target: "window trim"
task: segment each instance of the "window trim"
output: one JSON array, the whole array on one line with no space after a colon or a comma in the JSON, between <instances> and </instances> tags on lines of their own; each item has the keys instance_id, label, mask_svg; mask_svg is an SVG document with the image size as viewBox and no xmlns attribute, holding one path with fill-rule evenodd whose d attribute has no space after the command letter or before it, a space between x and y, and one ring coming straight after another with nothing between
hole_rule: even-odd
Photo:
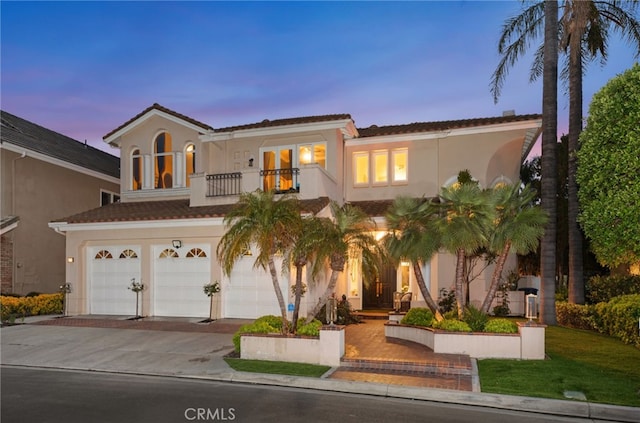
<instances>
[{"instance_id":1,"label":"window trim","mask_svg":"<svg viewBox=\"0 0 640 423\"><path fill-rule=\"evenodd\" d=\"M389 166L390 163L389 158L389 151L385 149L386 150L374 150L370 152L371 176L372 174L371 183L372 186L385 186L389 185L389 175L390 177ZM385 162L383 166L384 172L384 180L376 180L378 168L378 164L376 159L379 157L384 157Z\"/></svg>"},{"instance_id":2,"label":"window trim","mask_svg":"<svg viewBox=\"0 0 640 423\"><path fill-rule=\"evenodd\" d=\"M353 183L354 187L369 187L370 179L371 168L371 163L369 151L361 151L359 152L354 152L352 156L352 165ZM362 182L358 182L358 168L357 164L358 162L358 158L366 158L366 164L363 170L367 171L366 172L366 181Z\"/></svg>"},{"instance_id":3,"label":"window trim","mask_svg":"<svg viewBox=\"0 0 640 423\"><path fill-rule=\"evenodd\" d=\"M399 148L391 150L391 161L390 165L391 175L391 185L407 185L409 181L409 159L408 148ZM405 158L405 179L396 179L396 157L404 152Z\"/></svg>"}]
</instances>

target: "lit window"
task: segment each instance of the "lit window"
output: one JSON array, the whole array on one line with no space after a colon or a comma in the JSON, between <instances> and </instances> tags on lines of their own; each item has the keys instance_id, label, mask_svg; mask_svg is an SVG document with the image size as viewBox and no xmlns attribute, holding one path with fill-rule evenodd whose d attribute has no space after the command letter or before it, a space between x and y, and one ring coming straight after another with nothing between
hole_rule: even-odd
<instances>
[{"instance_id":1,"label":"lit window","mask_svg":"<svg viewBox=\"0 0 640 423\"><path fill-rule=\"evenodd\" d=\"M403 182L408 182L408 153L407 149L400 149L392 151L392 170L393 172L392 179L394 183Z\"/></svg>"},{"instance_id":2,"label":"lit window","mask_svg":"<svg viewBox=\"0 0 640 423\"><path fill-rule=\"evenodd\" d=\"M326 168L326 143L319 143L317 144L311 144L303 145L299 146L299 164L308 164L315 163L324 168Z\"/></svg>"},{"instance_id":3,"label":"lit window","mask_svg":"<svg viewBox=\"0 0 640 423\"><path fill-rule=\"evenodd\" d=\"M143 167L142 162L142 157L139 149L135 149L132 153L131 158L131 190L142 190Z\"/></svg>"},{"instance_id":4,"label":"lit window","mask_svg":"<svg viewBox=\"0 0 640 423\"><path fill-rule=\"evenodd\" d=\"M373 184L386 184L388 181L388 153L385 149L385 151L376 151L372 153L373 158L374 172L374 177Z\"/></svg>"},{"instance_id":5,"label":"lit window","mask_svg":"<svg viewBox=\"0 0 640 423\"><path fill-rule=\"evenodd\" d=\"M196 172L196 152L194 144L188 144L186 148L185 155L185 159L186 163L185 167L186 173L186 186L189 187L190 185L190 175Z\"/></svg>"},{"instance_id":6,"label":"lit window","mask_svg":"<svg viewBox=\"0 0 640 423\"><path fill-rule=\"evenodd\" d=\"M401 288L402 292L406 292L410 290L410 263L406 262L402 262L400 266L400 270Z\"/></svg>"},{"instance_id":7,"label":"lit window","mask_svg":"<svg viewBox=\"0 0 640 423\"><path fill-rule=\"evenodd\" d=\"M172 188L173 184L173 159L171 135L166 132L162 132L155 138L154 147L154 171L155 183L153 187L163 189Z\"/></svg>"},{"instance_id":8,"label":"lit window","mask_svg":"<svg viewBox=\"0 0 640 423\"><path fill-rule=\"evenodd\" d=\"M357 185L368 185L369 181L369 152L359 152L353 154L354 184Z\"/></svg>"}]
</instances>

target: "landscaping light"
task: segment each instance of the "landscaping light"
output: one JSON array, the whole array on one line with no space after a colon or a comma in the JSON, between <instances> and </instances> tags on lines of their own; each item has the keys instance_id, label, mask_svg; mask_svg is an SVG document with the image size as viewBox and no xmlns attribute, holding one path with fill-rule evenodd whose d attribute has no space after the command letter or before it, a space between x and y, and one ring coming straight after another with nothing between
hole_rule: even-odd
<instances>
[{"instance_id":1,"label":"landscaping light","mask_svg":"<svg viewBox=\"0 0 640 423\"><path fill-rule=\"evenodd\" d=\"M529 319L529 322L533 321L531 320L537 318L537 295L532 294L528 294L526 297L526 315L525 317Z\"/></svg>"}]
</instances>

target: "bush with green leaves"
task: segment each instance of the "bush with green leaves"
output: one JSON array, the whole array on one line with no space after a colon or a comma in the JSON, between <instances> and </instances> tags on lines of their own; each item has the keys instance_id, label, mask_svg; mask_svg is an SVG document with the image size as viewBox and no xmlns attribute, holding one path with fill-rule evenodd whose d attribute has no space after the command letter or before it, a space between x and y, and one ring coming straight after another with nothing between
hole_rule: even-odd
<instances>
[{"instance_id":1,"label":"bush with green leaves","mask_svg":"<svg viewBox=\"0 0 640 423\"><path fill-rule=\"evenodd\" d=\"M427 327L431 326L433 321L434 317L433 313L427 308L421 308L411 308L403 318L401 321L401 324L416 326L422 326Z\"/></svg>"},{"instance_id":2,"label":"bush with green leaves","mask_svg":"<svg viewBox=\"0 0 640 423\"><path fill-rule=\"evenodd\" d=\"M595 310L595 322L597 329L601 332L615 337L620 339L624 342L630 344L640 347L640 336L638 328L638 324L640 317L640 294L619 296L606 303L600 303L594 306Z\"/></svg>"},{"instance_id":3,"label":"bush with green leaves","mask_svg":"<svg viewBox=\"0 0 640 423\"><path fill-rule=\"evenodd\" d=\"M253 323L242 325L234 335L232 340L234 345L235 351L239 353L241 348L241 335L246 334L258 334L281 333L282 325L282 318L273 318L277 316L262 316L254 321Z\"/></svg>"},{"instance_id":4,"label":"bush with green leaves","mask_svg":"<svg viewBox=\"0 0 640 423\"><path fill-rule=\"evenodd\" d=\"M321 321L314 319L307 323L305 319L299 319L297 325L297 335L303 336L318 337L320 329L323 325Z\"/></svg>"},{"instance_id":5,"label":"bush with green leaves","mask_svg":"<svg viewBox=\"0 0 640 423\"><path fill-rule=\"evenodd\" d=\"M484 332L485 326L489 319L488 315L479 309L472 305L469 305L465 308L462 320L467 323L473 332Z\"/></svg>"},{"instance_id":6,"label":"bush with green leaves","mask_svg":"<svg viewBox=\"0 0 640 423\"><path fill-rule=\"evenodd\" d=\"M618 296L636 294L640 294L640 275L625 275L623 276L595 276L589 279L586 286L587 300L590 304L596 304L602 302L608 302L613 298Z\"/></svg>"},{"instance_id":7,"label":"bush with green leaves","mask_svg":"<svg viewBox=\"0 0 640 423\"><path fill-rule=\"evenodd\" d=\"M559 325L577 329L594 330L594 311L592 307L588 305L582 305L563 302L556 302L556 313L557 321Z\"/></svg>"},{"instance_id":8,"label":"bush with green leaves","mask_svg":"<svg viewBox=\"0 0 640 423\"><path fill-rule=\"evenodd\" d=\"M452 332L470 332L472 331L468 324L462 321L454 319L445 319L438 322L434 322L432 326L433 328L438 329L445 331Z\"/></svg>"},{"instance_id":9,"label":"bush with green leaves","mask_svg":"<svg viewBox=\"0 0 640 423\"><path fill-rule=\"evenodd\" d=\"M517 324L510 320L502 318L498 318L489 320L484 327L484 332L489 333L518 333L518 328Z\"/></svg>"}]
</instances>

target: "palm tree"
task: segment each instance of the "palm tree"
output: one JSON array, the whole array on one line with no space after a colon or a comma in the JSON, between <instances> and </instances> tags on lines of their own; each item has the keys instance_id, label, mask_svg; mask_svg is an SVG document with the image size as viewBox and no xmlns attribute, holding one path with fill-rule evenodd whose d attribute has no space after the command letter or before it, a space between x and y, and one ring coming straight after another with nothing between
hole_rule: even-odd
<instances>
[{"instance_id":1,"label":"palm tree","mask_svg":"<svg viewBox=\"0 0 640 423\"><path fill-rule=\"evenodd\" d=\"M404 260L411 261L418 286L424 299L438 321L443 319L438 307L426 285L422 271L422 264L429 261L434 254L440 249L440 239L436 221L438 217L438 207L432 201L407 197L397 197L386 215L387 229L390 233L385 236L383 242L390 257L397 261Z\"/></svg>"},{"instance_id":2,"label":"palm tree","mask_svg":"<svg viewBox=\"0 0 640 423\"><path fill-rule=\"evenodd\" d=\"M336 202L331 202L330 206L334 221L322 220L324 227L324 239L315 251L316 255L315 266L321 266L328 261L331 273L328 285L315 306L308 314L308 318L313 318L318 314L322 307L334 292L338 277L343 271L350 252L361 255L362 259L363 273L368 274L377 274L383 252L375 238L374 233L376 226L374 221L359 208L347 203L340 207Z\"/></svg>"},{"instance_id":3,"label":"palm tree","mask_svg":"<svg viewBox=\"0 0 640 423\"><path fill-rule=\"evenodd\" d=\"M561 43L562 51L569 56L562 74L563 80L569 80L569 184L569 239L570 255L570 302L584 302L584 282L582 272L582 238L577 222L578 209L577 186L575 181L576 157L579 135L582 129L582 82L584 65L600 57L602 64L607 60L607 37L612 27L637 48L636 55L640 55L640 25L634 16L638 2L579 0L567 0L563 2L563 17L558 25L558 8L556 0L549 0L535 3L518 16L506 20L499 44L499 52L503 56L492 78L491 89L496 103L509 67L514 65L527 48L529 42L538 36L544 23L545 42L536 52L529 79L534 80L543 73L543 119L551 119L551 112L545 113L545 104L556 109L554 120L556 132L552 137L557 143L557 87L552 88L550 84L556 84L557 76L557 42ZM550 246L551 236L555 234L555 214L549 214L548 232L543 239L542 259L550 260L551 253L546 251ZM551 189L551 181L544 183L555 157L545 161L544 145L550 146L550 134L546 135L547 122L543 134L543 185ZM543 266L543 286L550 285L551 266ZM550 190L546 196L543 186L543 202L551 200ZM554 104L549 103L551 94L555 97Z\"/></svg>"},{"instance_id":4,"label":"palm tree","mask_svg":"<svg viewBox=\"0 0 640 423\"><path fill-rule=\"evenodd\" d=\"M265 192L258 190L251 193L243 193L235 207L224 217L224 222L227 227L227 231L220 241L217 247L217 256L226 275L230 275L235 263L249 251L254 244L258 252L254 265L270 272L275 293L280 309L283 322L283 332L287 327L287 311L282 291L280 287L274 257L278 253L286 252L293 244L296 228L300 227L300 208L297 198L285 196L276 201L274 191Z\"/></svg>"},{"instance_id":5,"label":"palm tree","mask_svg":"<svg viewBox=\"0 0 640 423\"><path fill-rule=\"evenodd\" d=\"M525 254L535 250L544 232L544 227L547 222L547 217L539 207L532 205L532 201L537 194L535 190L528 186L521 190L518 185L498 187L491 191L496 209L496 216L489 237L489 248L498 254L489 289L480 309L487 314L498 289L506 260L512 248L519 254Z\"/></svg>"},{"instance_id":6,"label":"palm tree","mask_svg":"<svg viewBox=\"0 0 640 423\"><path fill-rule=\"evenodd\" d=\"M461 319L466 305L464 288L465 284L465 259L468 253L472 253L487 245L488 241L487 235L489 226L493 220L493 207L489 197L480 188L477 183L458 183L450 187L441 189L442 211L444 215L439 221L442 247L456 256L455 291L458 315Z\"/></svg>"}]
</instances>

